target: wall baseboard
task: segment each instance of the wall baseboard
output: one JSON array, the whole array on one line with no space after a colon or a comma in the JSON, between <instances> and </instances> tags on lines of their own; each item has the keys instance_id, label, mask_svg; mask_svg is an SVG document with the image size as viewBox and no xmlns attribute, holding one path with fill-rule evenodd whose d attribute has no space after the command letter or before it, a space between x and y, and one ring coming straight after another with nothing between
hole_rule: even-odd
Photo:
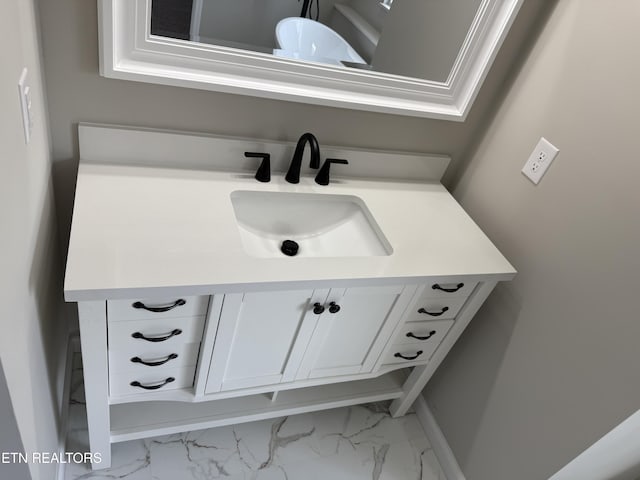
<instances>
[{"instance_id":1,"label":"wall baseboard","mask_svg":"<svg viewBox=\"0 0 640 480\"><path fill-rule=\"evenodd\" d=\"M464 475L445 437L436 421L426 400L422 395L419 395L413 405L419 420L433 448L435 454L447 479L448 480L467 480Z\"/></svg>"},{"instance_id":2,"label":"wall baseboard","mask_svg":"<svg viewBox=\"0 0 640 480\"><path fill-rule=\"evenodd\" d=\"M71 391L71 382L73 363L73 354L80 351L80 340L78 332L69 336L67 343L67 347L64 378L60 423L59 453L60 458L64 458L66 451L66 444L69 419L69 406ZM64 480L65 476L65 469L66 465L64 462L60 462L57 469L56 480Z\"/></svg>"}]
</instances>

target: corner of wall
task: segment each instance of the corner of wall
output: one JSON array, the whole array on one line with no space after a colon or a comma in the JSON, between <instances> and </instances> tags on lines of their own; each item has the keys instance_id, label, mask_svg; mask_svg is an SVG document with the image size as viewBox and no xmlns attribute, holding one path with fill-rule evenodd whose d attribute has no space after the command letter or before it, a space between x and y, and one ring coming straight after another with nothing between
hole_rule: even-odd
<instances>
[{"instance_id":1,"label":"corner of wall","mask_svg":"<svg viewBox=\"0 0 640 480\"><path fill-rule=\"evenodd\" d=\"M27 456L37 452L58 452L62 382L60 365L66 349L67 323L60 315L62 303L62 270L51 174L51 148L47 107L42 69L36 1L9 0L3 3L3 14L0 18L0 33L3 67L0 77L0 103L4 107L0 113L0 135L4 158L2 169L3 187L0 191L0 213L3 227L2 248L8 255L0 274L0 294L5 310L0 321L0 328L7 333L0 338L0 353L21 439ZM16 87L18 79L24 67L28 69L27 82L31 89L34 118L31 142L25 145L22 129L22 116ZM33 480L47 480L55 476L55 465L30 462L29 467Z\"/></svg>"}]
</instances>

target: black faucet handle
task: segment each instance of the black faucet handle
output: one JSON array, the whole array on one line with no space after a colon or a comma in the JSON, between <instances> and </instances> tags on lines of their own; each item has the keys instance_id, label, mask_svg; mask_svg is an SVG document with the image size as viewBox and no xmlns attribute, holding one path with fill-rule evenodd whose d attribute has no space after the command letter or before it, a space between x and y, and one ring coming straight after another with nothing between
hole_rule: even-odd
<instances>
[{"instance_id":1,"label":"black faucet handle","mask_svg":"<svg viewBox=\"0 0 640 480\"><path fill-rule=\"evenodd\" d=\"M255 175L256 180L264 183L269 182L271 178L270 165L270 153L252 152L244 152L245 157L252 158L262 158L262 161Z\"/></svg>"},{"instance_id":2,"label":"black faucet handle","mask_svg":"<svg viewBox=\"0 0 640 480\"><path fill-rule=\"evenodd\" d=\"M320 185L328 185L330 182L330 168L331 164L348 164L348 161L344 159L327 158L322 166L319 171L315 178L315 182Z\"/></svg>"}]
</instances>

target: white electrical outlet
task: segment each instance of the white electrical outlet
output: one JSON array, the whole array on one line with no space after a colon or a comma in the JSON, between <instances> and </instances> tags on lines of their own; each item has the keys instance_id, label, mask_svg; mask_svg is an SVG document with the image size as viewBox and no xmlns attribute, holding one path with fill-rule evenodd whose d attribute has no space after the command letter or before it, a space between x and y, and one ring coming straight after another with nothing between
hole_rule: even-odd
<instances>
[{"instance_id":1,"label":"white electrical outlet","mask_svg":"<svg viewBox=\"0 0 640 480\"><path fill-rule=\"evenodd\" d=\"M522 169L522 173L530 179L534 184L538 184L551 163L559 151L555 146L542 137L536 146Z\"/></svg>"}]
</instances>

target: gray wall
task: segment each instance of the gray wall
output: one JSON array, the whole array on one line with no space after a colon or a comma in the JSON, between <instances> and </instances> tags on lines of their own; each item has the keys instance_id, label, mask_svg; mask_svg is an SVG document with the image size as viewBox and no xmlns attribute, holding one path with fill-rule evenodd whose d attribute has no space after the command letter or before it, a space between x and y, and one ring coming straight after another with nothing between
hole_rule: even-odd
<instances>
[{"instance_id":1,"label":"gray wall","mask_svg":"<svg viewBox=\"0 0 640 480\"><path fill-rule=\"evenodd\" d=\"M371 63L376 71L391 73L441 82L446 81L478 9L481 0L431 0L411 1L397 0L392 6L384 23L379 42Z\"/></svg>"},{"instance_id":2,"label":"gray wall","mask_svg":"<svg viewBox=\"0 0 640 480\"><path fill-rule=\"evenodd\" d=\"M538 10L537 2L524 7L481 92L466 122L462 123L422 119L300 104L242 96L108 79L98 76L97 18L95 2L83 0L59 0L55 2L40 0L45 70L50 112L57 208L63 247L65 253L70 222L78 158L77 145L77 122L86 121L199 131L289 141L294 141L305 131L314 132L322 144L441 153L450 154L456 162L499 95L505 74L512 66L517 51L529 32Z\"/></svg>"},{"instance_id":3,"label":"gray wall","mask_svg":"<svg viewBox=\"0 0 640 480\"><path fill-rule=\"evenodd\" d=\"M465 164L460 164L453 194L520 272L516 279L495 291L427 387L427 397L469 480L539 480L550 476L640 406L638 286L640 267L640 215L639 162L640 58L637 53L638 1L560 0L530 52L523 51L524 66L512 82L501 105ZM560 154L538 186L529 182L519 171L541 135L560 148Z\"/></svg>"},{"instance_id":4,"label":"gray wall","mask_svg":"<svg viewBox=\"0 0 640 480\"><path fill-rule=\"evenodd\" d=\"M385 22L388 17L388 11L380 6L380 1L374 0L346 0L341 2L335 2L338 3L342 3L351 7L357 12L372 26L379 31L382 31ZM406 0L398 0L397 2L404 1Z\"/></svg>"},{"instance_id":5,"label":"gray wall","mask_svg":"<svg viewBox=\"0 0 640 480\"><path fill-rule=\"evenodd\" d=\"M25 455L16 420L1 360L0 362L0 453L8 453L18 455ZM0 463L0 477L13 480L31 480L28 465L19 460L8 463ZM8 458L15 459L14 455Z\"/></svg>"},{"instance_id":6,"label":"gray wall","mask_svg":"<svg viewBox=\"0 0 640 480\"><path fill-rule=\"evenodd\" d=\"M62 376L60 370L65 350L66 324L59 319L62 300L62 275L54 207L46 106L40 64L34 0L7 0L2 3L0 22L0 142L2 148L0 155L0 248L2 255L0 274L0 303L2 310L0 317L0 357L25 452L56 452L58 448L58 418ZM25 146L17 83L24 66L29 70L28 80L31 90L34 118L33 136L30 144ZM55 477L56 464L30 464L32 479L48 480ZM6 431L2 427L0 435L4 437ZM15 478L1 474L2 478Z\"/></svg>"},{"instance_id":7,"label":"gray wall","mask_svg":"<svg viewBox=\"0 0 640 480\"><path fill-rule=\"evenodd\" d=\"M377 39L373 40L363 33L361 28L355 25L352 19L348 18L342 13L335 8L330 17L328 25L346 40L366 62L370 64L377 46ZM382 31L384 22L389 14L388 10L382 7L379 1L375 0L346 0L339 3L351 8L365 22L377 33L378 37Z\"/></svg>"}]
</instances>

